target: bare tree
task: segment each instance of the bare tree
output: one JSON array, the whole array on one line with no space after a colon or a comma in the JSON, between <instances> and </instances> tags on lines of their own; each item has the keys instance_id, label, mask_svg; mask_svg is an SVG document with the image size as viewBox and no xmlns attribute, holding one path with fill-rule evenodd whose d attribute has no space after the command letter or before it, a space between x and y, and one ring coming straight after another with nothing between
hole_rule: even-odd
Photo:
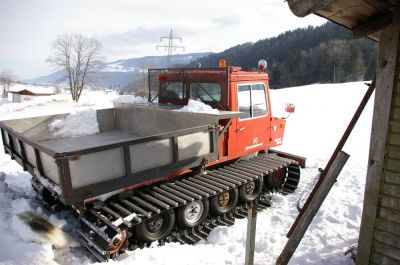
<instances>
[{"instance_id":1,"label":"bare tree","mask_svg":"<svg viewBox=\"0 0 400 265\"><path fill-rule=\"evenodd\" d=\"M2 96L7 99L10 86L11 86L16 82L16 78L14 74L11 70L7 69L9 70L3 70L0 74L0 83L3 87L3 91Z\"/></svg>"},{"instance_id":2,"label":"bare tree","mask_svg":"<svg viewBox=\"0 0 400 265\"><path fill-rule=\"evenodd\" d=\"M65 79L67 79L71 91L72 99L77 102L78 102L83 89L89 84L94 82L94 69L99 59L100 61L100 43L94 39L85 37L79 34L67 34L58 37L53 43L52 48L53 48L53 52L46 61L56 66L61 71L65 72Z\"/></svg>"}]
</instances>

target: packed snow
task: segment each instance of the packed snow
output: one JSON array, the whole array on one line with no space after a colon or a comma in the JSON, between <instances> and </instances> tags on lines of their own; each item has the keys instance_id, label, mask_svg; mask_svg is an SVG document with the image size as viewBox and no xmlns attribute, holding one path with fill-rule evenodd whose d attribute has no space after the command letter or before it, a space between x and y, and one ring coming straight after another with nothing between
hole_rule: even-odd
<instances>
[{"instance_id":1,"label":"packed snow","mask_svg":"<svg viewBox=\"0 0 400 265\"><path fill-rule=\"evenodd\" d=\"M144 98L139 96L127 95L122 95L112 101L114 103L131 104L147 104L148 102L148 100Z\"/></svg>"},{"instance_id":2,"label":"packed snow","mask_svg":"<svg viewBox=\"0 0 400 265\"><path fill-rule=\"evenodd\" d=\"M288 115L283 111L285 103L294 103L297 111L288 118L285 134L284 143L279 149L307 157L307 168L302 170L302 177L299 187L293 195L285 196L278 194L273 195L274 204L269 208L258 214L254 264L274 264L287 240L285 236L297 215L296 202L304 188L318 173L318 168L324 167L363 96L367 88L362 82L325 85L319 84L271 91L271 101L274 116L283 117ZM343 254L347 249L357 243L361 217L372 116L372 100L371 100L344 149L351 156L340 176L308 230L289 264L341 265L354 264L350 257ZM29 182L31 176L7 155L0 153L0 188L0 246L0 264L90 264L95 263L91 254L80 246L70 246L60 249L53 248L51 242L31 242L35 237L31 235L29 240L23 241L26 234L15 222L16 216L22 212L29 211L41 215L73 238L77 238L77 224L74 218L66 212L52 214L43 209L34 194ZM132 251L128 251L110 264L237 264L244 264L247 220L237 220L234 226L215 228L206 239L194 245L181 245L173 242L159 247L155 242L150 248ZM41 115L59 110L78 111L83 105L98 108L111 105L116 96L88 92L87 95L92 101L100 104L74 103L68 100L49 100L38 103L33 102L29 105L12 103L0 105L0 120L29 115Z\"/></svg>"},{"instance_id":3,"label":"packed snow","mask_svg":"<svg viewBox=\"0 0 400 265\"><path fill-rule=\"evenodd\" d=\"M74 137L94 134L99 133L99 123L98 125L96 110L94 109L89 109L85 110L81 110L75 111L69 114L63 119L58 119L54 121L48 125L49 130L53 136L60 138Z\"/></svg>"},{"instance_id":4,"label":"packed snow","mask_svg":"<svg viewBox=\"0 0 400 265\"><path fill-rule=\"evenodd\" d=\"M208 105L200 101L196 100L189 99L188 104L181 108L175 111L188 112L204 113L211 114L218 114L220 110L216 109L215 109Z\"/></svg>"}]
</instances>

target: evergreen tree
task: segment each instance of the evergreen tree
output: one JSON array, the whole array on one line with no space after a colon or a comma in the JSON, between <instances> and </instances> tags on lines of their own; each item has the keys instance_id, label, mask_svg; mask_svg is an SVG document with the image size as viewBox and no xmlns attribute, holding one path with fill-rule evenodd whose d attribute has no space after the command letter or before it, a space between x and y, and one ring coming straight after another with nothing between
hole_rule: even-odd
<instances>
[{"instance_id":1,"label":"evergreen tree","mask_svg":"<svg viewBox=\"0 0 400 265\"><path fill-rule=\"evenodd\" d=\"M372 79L375 72L377 59L377 44L370 39L353 39L351 32L333 23L329 22L319 27L309 27L285 32L276 37L262 40L252 43L245 43L228 49L220 53L211 54L196 61L201 63L202 67L217 67L218 61L223 58L227 61L229 66L240 66L245 70L253 70L260 59L266 59L268 63L268 71L270 75L270 87L275 88L302 85L320 82L342 82ZM190 65L194 65L193 61Z\"/></svg>"}]
</instances>

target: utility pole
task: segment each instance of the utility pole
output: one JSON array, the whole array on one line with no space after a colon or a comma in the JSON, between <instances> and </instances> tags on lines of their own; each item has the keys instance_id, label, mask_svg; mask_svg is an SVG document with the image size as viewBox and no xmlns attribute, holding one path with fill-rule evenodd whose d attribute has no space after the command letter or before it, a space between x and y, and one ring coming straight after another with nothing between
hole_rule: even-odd
<instances>
[{"instance_id":1,"label":"utility pole","mask_svg":"<svg viewBox=\"0 0 400 265\"><path fill-rule=\"evenodd\" d=\"M172 54L172 52L176 50L177 49L182 49L184 52L185 48L184 46L176 45L174 44L174 40L179 40L181 43L183 38L175 36L174 37L173 32L171 28L169 36L166 36L160 37L160 42L162 43L164 39L169 41L167 45L157 45L156 47L157 51L159 48L163 48L168 51L167 62L167 69L170 65L170 62Z\"/></svg>"}]
</instances>

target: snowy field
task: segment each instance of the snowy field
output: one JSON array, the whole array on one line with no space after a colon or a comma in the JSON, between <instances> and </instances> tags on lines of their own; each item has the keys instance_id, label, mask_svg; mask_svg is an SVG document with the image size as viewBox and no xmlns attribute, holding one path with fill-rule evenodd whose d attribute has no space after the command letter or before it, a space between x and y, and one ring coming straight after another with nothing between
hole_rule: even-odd
<instances>
[{"instance_id":1,"label":"snowy field","mask_svg":"<svg viewBox=\"0 0 400 265\"><path fill-rule=\"evenodd\" d=\"M329 158L363 96L367 88L362 82L330 85L314 85L271 91L271 98L274 116L286 116L283 110L285 103L294 103L297 111L289 117L285 133L284 145L279 149L307 157L307 168L302 171L302 179L296 192L291 196L274 195L274 204L268 209L258 214L255 254L255 264L274 264L287 240L285 236L297 215L296 202L303 189L317 173L317 169L325 166ZM351 246L357 244L362 209L372 112L372 98L344 149L351 156L334 187L308 230L290 264L322 264L326 265L355 264L344 252ZM29 183L30 175L22 170L20 166L3 153L3 149L0 145L0 264L91 264L95 262L86 250L72 242L65 248L54 248L47 238L37 236L28 231L15 216L20 213L28 210L40 214L74 238L76 222L64 212L53 216L42 208L34 195ZM232 264L244 264L246 220L237 220L233 227L218 227L212 231L207 239L194 245L183 245L172 243L162 247L155 245L147 249L133 251L122 255L118 260L109 264ZM104 108L112 106L111 100L116 99L117 95L106 95L102 92L89 92L84 95L79 103L72 103L67 95L52 96L25 103L12 103L0 102L0 120L13 118L75 111L90 108ZM42 243L30 241L34 238Z\"/></svg>"}]
</instances>

